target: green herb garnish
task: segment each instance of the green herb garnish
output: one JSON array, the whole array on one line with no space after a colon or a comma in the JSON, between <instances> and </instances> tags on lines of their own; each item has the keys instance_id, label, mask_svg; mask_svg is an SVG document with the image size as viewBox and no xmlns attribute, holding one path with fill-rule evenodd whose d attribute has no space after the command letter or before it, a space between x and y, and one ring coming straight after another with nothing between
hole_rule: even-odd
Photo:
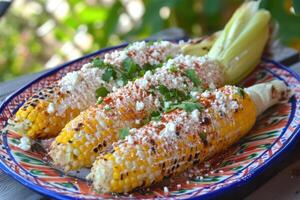
<instances>
[{"instance_id":1,"label":"green herb garnish","mask_svg":"<svg viewBox=\"0 0 300 200\"><path fill-rule=\"evenodd\" d=\"M105 87L101 87L97 89L96 92L96 96L97 98L102 97L108 96L107 95L109 92Z\"/></svg>"},{"instance_id":2,"label":"green herb garnish","mask_svg":"<svg viewBox=\"0 0 300 200\"><path fill-rule=\"evenodd\" d=\"M181 108L185 110L187 112L191 112L197 109L197 110L201 111L203 108L202 104L201 104L198 102L182 102L179 106L179 108Z\"/></svg>"},{"instance_id":3,"label":"green herb garnish","mask_svg":"<svg viewBox=\"0 0 300 200\"><path fill-rule=\"evenodd\" d=\"M187 99L187 95L183 92L177 89L169 89L165 86L163 85L159 85L158 87L158 91L159 91L162 96L163 94L164 99L168 101L182 101Z\"/></svg>"},{"instance_id":4,"label":"green herb garnish","mask_svg":"<svg viewBox=\"0 0 300 200\"><path fill-rule=\"evenodd\" d=\"M115 79L116 77L116 71L111 68L107 68L104 72L102 76L102 80L107 81L105 82L109 82L111 79L111 78Z\"/></svg>"},{"instance_id":5,"label":"green herb garnish","mask_svg":"<svg viewBox=\"0 0 300 200\"><path fill-rule=\"evenodd\" d=\"M242 88L238 88L237 90L239 95L243 98L245 97L245 93L243 89Z\"/></svg>"},{"instance_id":6,"label":"green herb garnish","mask_svg":"<svg viewBox=\"0 0 300 200\"><path fill-rule=\"evenodd\" d=\"M93 59L92 64L94 67L100 68L104 68L105 66L103 59L98 58L94 58L96 59Z\"/></svg>"},{"instance_id":7,"label":"green herb garnish","mask_svg":"<svg viewBox=\"0 0 300 200\"><path fill-rule=\"evenodd\" d=\"M104 106L104 110L108 111L112 109L109 105L105 105L107 106Z\"/></svg>"},{"instance_id":8,"label":"green herb garnish","mask_svg":"<svg viewBox=\"0 0 300 200\"><path fill-rule=\"evenodd\" d=\"M170 97L169 90L166 86L162 85L159 85L158 88L159 93L165 97L167 99L171 98Z\"/></svg>"},{"instance_id":9,"label":"green herb garnish","mask_svg":"<svg viewBox=\"0 0 300 200\"><path fill-rule=\"evenodd\" d=\"M150 40L152 41L148 41L147 44L149 46L153 45L156 41L154 40Z\"/></svg>"},{"instance_id":10,"label":"green herb garnish","mask_svg":"<svg viewBox=\"0 0 300 200\"><path fill-rule=\"evenodd\" d=\"M166 58L167 61L174 58L174 57L170 55L169 54Z\"/></svg>"},{"instance_id":11,"label":"green herb garnish","mask_svg":"<svg viewBox=\"0 0 300 200\"><path fill-rule=\"evenodd\" d=\"M178 68L174 66L171 66L169 69L170 72L174 73L178 71Z\"/></svg>"},{"instance_id":12,"label":"green herb garnish","mask_svg":"<svg viewBox=\"0 0 300 200\"><path fill-rule=\"evenodd\" d=\"M127 77L130 78L134 78L136 74L136 72L140 71L139 70L139 67L138 66L132 59L128 57L129 58L126 58L123 62L123 66L125 70L126 74Z\"/></svg>"},{"instance_id":13,"label":"green herb garnish","mask_svg":"<svg viewBox=\"0 0 300 200\"><path fill-rule=\"evenodd\" d=\"M207 138L206 133L202 132L201 133L200 131L199 136L205 145L206 143L207 145Z\"/></svg>"},{"instance_id":14,"label":"green herb garnish","mask_svg":"<svg viewBox=\"0 0 300 200\"><path fill-rule=\"evenodd\" d=\"M147 70L141 70L140 72L139 70L138 77L143 77L145 75L146 71Z\"/></svg>"},{"instance_id":15,"label":"green herb garnish","mask_svg":"<svg viewBox=\"0 0 300 200\"><path fill-rule=\"evenodd\" d=\"M196 73L194 69L189 69L185 71L185 75L197 86L200 86L202 82L201 81Z\"/></svg>"},{"instance_id":16,"label":"green herb garnish","mask_svg":"<svg viewBox=\"0 0 300 200\"><path fill-rule=\"evenodd\" d=\"M124 138L130 134L129 132L129 128L123 128L119 130L119 138L122 139L126 139Z\"/></svg>"},{"instance_id":17,"label":"green herb garnish","mask_svg":"<svg viewBox=\"0 0 300 200\"><path fill-rule=\"evenodd\" d=\"M151 120L158 121L162 118L160 117L162 117L160 112L158 111L153 111L151 114Z\"/></svg>"},{"instance_id":18,"label":"green herb garnish","mask_svg":"<svg viewBox=\"0 0 300 200\"><path fill-rule=\"evenodd\" d=\"M203 110L203 106L199 102L185 101L179 104L170 106L166 111L167 112L169 112L177 108L180 108L184 110L189 113L197 109L200 111Z\"/></svg>"},{"instance_id":19,"label":"green herb garnish","mask_svg":"<svg viewBox=\"0 0 300 200\"><path fill-rule=\"evenodd\" d=\"M103 102L103 98L101 97L98 98L96 103L99 104L101 104Z\"/></svg>"}]
</instances>

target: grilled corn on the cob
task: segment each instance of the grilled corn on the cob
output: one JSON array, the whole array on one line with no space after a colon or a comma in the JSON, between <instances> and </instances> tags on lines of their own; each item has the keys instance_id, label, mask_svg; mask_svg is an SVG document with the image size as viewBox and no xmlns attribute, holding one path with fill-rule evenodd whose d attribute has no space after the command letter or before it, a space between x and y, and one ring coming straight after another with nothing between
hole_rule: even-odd
<instances>
[{"instance_id":1,"label":"grilled corn on the cob","mask_svg":"<svg viewBox=\"0 0 300 200\"><path fill-rule=\"evenodd\" d=\"M133 70L141 72L152 69L164 62L171 57L182 53L181 47L183 44L176 44L166 41L148 43L142 42L137 42L130 45L126 48L122 50L117 50L105 55L103 61L99 60L83 65L81 70L69 73L59 81L53 85L43 89L28 99L22 107L18 111L13 122L11 122L11 128L33 139L41 139L55 137L68 121L72 119L89 106L95 104L97 95L96 90L101 87L105 88L103 92L110 92L115 88L122 86L126 83L123 78L118 81L118 73L121 69L127 71ZM215 39L212 38L211 43ZM205 42L204 46L208 46ZM126 77L130 80L131 77ZM185 43L184 46L189 45Z\"/></svg>"},{"instance_id":2,"label":"grilled corn on the cob","mask_svg":"<svg viewBox=\"0 0 300 200\"><path fill-rule=\"evenodd\" d=\"M141 128L134 131L134 134L127 136L124 140L114 144L110 150L100 155L94 163L91 172L87 177L93 181L94 188L100 192L128 192L138 187L147 187L154 183L160 182L164 178L182 172L196 162L202 161L227 148L231 145L236 142L248 132L255 122L257 113L256 108L259 113L277 102L287 96L288 90L284 83L280 81L275 81L251 87L246 90L232 86L226 86L211 92L207 91L201 94L197 102L202 105L202 109L198 109L188 112L183 109L177 109L169 113L163 115L161 121L153 121Z\"/></svg>"},{"instance_id":3,"label":"grilled corn on the cob","mask_svg":"<svg viewBox=\"0 0 300 200\"><path fill-rule=\"evenodd\" d=\"M192 96L203 89L223 86L228 77L234 76L239 79L239 75L248 74L254 66L245 64L245 68L235 68L231 71L232 63L228 61L232 58L235 64L245 63L247 58L253 56L257 63L261 54L263 46L259 45L257 50L250 43L244 52L242 57L238 51L232 51L236 48L239 49L239 43L234 43L228 46L229 58L225 59L227 49L220 49L220 56L226 60L226 66L214 59L209 59L205 57L200 58L180 55L170 60L161 68L156 69L155 73L147 72L145 76L109 95L103 101L99 106L90 108L82 113L76 118L68 123L52 144L50 154L55 165L62 167L65 171L78 169L82 167L90 167L98 152L106 148L113 142L121 138L127 132L122 128L126 127L130 128L139 127L144 124L140 122L150 118L151 113L163 110L168 110L169 104L177 103L187 99L188 96ZM253 33L255 36L257 31L265 36L268 32L268 21L270 17L268 12L263 10L258 10L256 3L250 2L250 6L240 14L241 18L246 19L243 26L245 30L238 30L234 29L234 34L238 37L241 44L245 45L245 34ZM228 34L228 26L238 22L240 18L234 17L225 28L217 40L226 38L231 39L231 34ZM258 15L264 19L253 21L246 17L251 14ZM260 24L259 28L255 31L252 26L248 27L247 20L250 20L251 25L256 24ZM267 40L266 36L262 39L261 43L265 44ZM215 52L212 57L216 58ZM223 42L219 40L218 45ZM234 59L234 55L239 59Z\"/></svg>"}]
</instances>

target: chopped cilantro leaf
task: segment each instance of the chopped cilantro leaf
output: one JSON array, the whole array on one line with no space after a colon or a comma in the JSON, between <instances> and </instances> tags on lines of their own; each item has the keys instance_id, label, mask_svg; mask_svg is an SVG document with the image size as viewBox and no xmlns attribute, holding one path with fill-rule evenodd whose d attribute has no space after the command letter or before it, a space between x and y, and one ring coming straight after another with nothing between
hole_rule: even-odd
<instances>
[{"instance_id":1,"label":"chopped cilantro leaf","mask_svg":"<svg viewBox=\"0 0 300 200\"><path fill-rule=\"evenodd\" d=\"M243 98L245 97L245 93L243 89L241 88L236 89L238 90L238 94Z\"/></svg>"},{"instance_id":2,"label":"chopped cilantro leaf","mask_svg":"<svg viewBox=\"0 0 300 200\"><path fill-rule=\"evenodd\" d=\"M108 96L107 95L109 92L105 87L101 87L97 89L96 92L96 96L97 98L102 97Z\"/></svg>"},{"instance_id":3,"label":"chopped cilantro leaf","mask_svg":"<svg viewBox=\"0 0 300 200\"><path fill-rule=\"evenodd\" d=\"M153 70L159 68L161 68L163 65L163 63L161 63L159 64L153 65Z\"/></svg>"},{"instance_id":4,"label":"chopped cilantro leaf","mask_svg":"<svg viewBox=\"0 0 300 200\"><path fill-rule=\"evenodd\" d=\"M103 72L102 78L104 81L108 82L112 79L111 78L115 79L116 77L116 71L115 71L111 68L107 68L104 73Z\"/></svg>"},{"instance_id":5,"label":"chopped cilantro leaf","mask_svg":"<svg viewBox=\"0 0 300 200\"><path fill-rule=\"evenodd\" d=\"M108 111L112 109L109 105L105 105L107 106L104 106L104 110Z\"/></svg>"},{"instance_id":6,"label":"chopped cilantro leaf","mask_svg":"<svg viewBox=\"0 0 300 200\"><path fill-rule=\"evenodd\" d=\"M187 99L187 97L185 93L177 89L173 88L174 89L169 89L165 86L163 85L159 85L158 90L159 91L161 95L163 95L165 100L170 101L182 101L186 99Z\"/></svg>"},{"instance_id":7,"label":"chopped cilantro leaf","mask_svg":"<svg viewBox=\"0 0 300 200\"><path fill-rule=\"evenodd\" d=\"M137 64L130 58L126 58L123 62L123 65L126 72L127 77L132 78L134 77L136 72L138 72L139 68Z\"/></svg>"},{"instance_id":8,"label":"chopped cilantro leaf","mask_svg":"<svg viewBox=\"0 0 300 200\"><path fill-rule=\"evenodd\" d=\"M149 46L153 45L156 41L154 40L150 40L152 41L148 41L147 44Z\"/></svg>"},{"instance_id":9,"label":"chopped cilantro leaf","mask_svg":"<svg viewBox=\"0 0 300 200\"><path fill-rule=\"evenodd\" d=\"M98 58L94 58L96 59L93 59L92 64L94 67L101 68L105 67L105 65L103 59Z\"/></svg>"},{"instance_id":10,"label":"chopped cilantro leaf","mask_svg":"<svg viewBox=\"0 0 300 200\"><path fill-rule=\"evenodd\" d=\"M197 109L200 111L204 108L203 107L199 102L185 101L181 103L176 105L170 106L170 108L165 111L168 112L169 112L177 108L180 108L184 110L189 113Z\"/></svg>"},{"instance_id":11,"label":"chopped cilantro leaf","mask_svg":"<svg viewBox=\"0 0 300 200\"><path fill-rule=\"evenodd\" d=\"M128 82L128 81L127 77L123 74L122 74L120 79L123 81L123 86L127 84Z\"/></svg>"},{"instance_id":12,"label":"chopped cilantro leaf","mask_svg":"<svg viewBox=\"0 0 300 200\"><path fill-rule=\"evenodd\" d=\"M140 70L142 71L139 71L138 75L139 77L143 77L146 72L145 70Z\"/></svg>"},{"instance_id":13,"label":"chopped cilantro leaf","mask_svg":"<svg viewBox=\"0 0 300 200\"><path fill-rule=\"evenodd\" d=\"M206 133L202 132L201 133L200 131L199 136L205 145L206 143L207 145L207 140Z\"/></svg>"},{"instance_id":14,"label":"chopped cilantro leaf","mask_svg":"<svg viewBox=\"0 0 300 200\"><path fill-rule=\"evenodd\" d=\"M170 92L171 100L178 101L182 101L187 99L187 97L185 93L184 92L177 89L170 89Z\"/></svg>"},{"instance_id":15,"label":"chopped cilantro leaf","mask_svg":"<svg viewBox=\"0 0 300 200\"><path fill-rule=\"evenodd\" d=\"M169 54L166 58L167 61L174 58L174 57L170 55Z\"/></svg>"},{"instance_id":16,"label":"chopped cilantro leaf","mask_svg":"<svg viewBox=\"0 0 300 200\"><path fill-rule=\"evenodd\" d=\"M129 129L127 128L123 128L119 130L119 138L122 139L126 139L124 138L130 134L129 132Z\"/></svg>"},{"instance_id":17,"label":"chopped cilantro leaf","mask_svg":"<svg viewBox=\"0 0 300 200\"><path fill-rule=\"evenodd\" d=\"M159 85L158 88L159 93L165 97L167 99L171 98L170 97L169 90L166 86L162 85Z\"/></svg>"},{"instance_id":18,"label":"chopped cilantro leaf","mask_svg":"<svg viewBox=\"0 0 300 200\"><path fill-rule=\"evenodd\" d=\"M103 98L101 97L98 98L96 103L99 104L101 104L103 102Z\"/></svg>"},{"instance_id":19,"label":"chopped cilantro leaf","mask_svg":"<svg viewBox=\"0 0 300 200\"><path fill-rule=\"evenodd\" d=\"M191 112L197 109L200 110L204 109L203 108L203 107L200 103L196 102L182 102L181 107L187 112Z\"/></svg>"},{"instance_id":20,"label":"chopped cilantro leaf","mask_svg":"<svg viewBox=\"0 0 300 200\"><path fill-rule=\"evenodd\" d=\"M169 71L173 73L178 71L178 68L174 66L171 66L169 69Z\"/></svg>"},{"instance_id":21,"label":"chopped cilantro leaf","mask_svg":"<svg viewBox=\"0 0 300 200\"><path fill-rule=\"evenodd\" d=\"M157 111L153 111L151 114L151 120L157 121L161 119L161 113Z\"/></svg>"},{"instance_id":22,"label":"chopped cilantro leaf","mask_svg":"<svg viewBox=\"0 0 300 200\"><path fill-rule=\"evenodd\" d=\"M185 75L197 86L200 86L201 85L201 81L196 73L194 69L189 69L185 71Z\"/></svg>"}]
</instances>

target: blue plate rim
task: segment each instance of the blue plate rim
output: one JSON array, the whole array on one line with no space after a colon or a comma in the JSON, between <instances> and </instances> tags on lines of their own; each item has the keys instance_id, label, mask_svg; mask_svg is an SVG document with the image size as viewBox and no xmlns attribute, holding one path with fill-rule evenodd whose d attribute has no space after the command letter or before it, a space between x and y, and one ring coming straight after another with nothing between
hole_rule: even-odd
<instances>
[{"instance_id":1,"label":"blue plate rim","mask_svg":"<svg viewBox=\"0 0 300 200\"><path fill-rule=\"evenodd\" d=\"M245 185L249 180L254 178L265 170L269 166L273 164L278 158L281 154L291 149L291 147L296 142L296 138L300 133L300 125L298 125L293 134L285 144L285 146L281 148L270 158L260 166L255 169L252 173L248 175L244 178L240 180L209 193L189 198L190 199L196 199L200 196L204 199L210 199L218 196L228 191L236 186ZM4 100L0 105L0 114L5 107L11 100L15 96L22 92L33 84L39 81L44 78L49 76L73 63L80 61L84 59L92 57L98 54L124 47L129 43L124 43L119 45L102 49L91 53L71 61L65 63L41 75L16 91L4 99ZM4 172L12 177L16 180L30 189L39 193L53 198L60 199L73 199L72 197L46 189L40 186L36 185L32 183L27 179L15 174L10 168L2 163L0 163L0 167ZM285 66L277 62L263 57L263 61L271 63L284 70L288 72L295 78L300 82L300 77L297 73Z\"/></svg>"}]
</instances>

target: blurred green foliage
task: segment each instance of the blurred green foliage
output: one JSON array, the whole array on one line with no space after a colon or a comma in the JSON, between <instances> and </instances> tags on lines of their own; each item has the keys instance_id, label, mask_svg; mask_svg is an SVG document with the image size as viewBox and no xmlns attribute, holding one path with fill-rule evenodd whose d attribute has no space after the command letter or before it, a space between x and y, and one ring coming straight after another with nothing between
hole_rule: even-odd
<instances>
[{"instance_id":1,"label":"blurred green foliage","mask_svg":"<svg viewBox=\"0 0 300 200\"><path fill-rule=\"evenodd\" d=\"M243 1L239 0L120 0L90 0L86 1L76 0L19 0L13 2L11 9L0 21L0 81L4 81L20 75L37 71L49 67L53 67L58 64L104 47L118 44L123 41L131 41L145 38L152 34L169 27L179 27L183 29L191 36L198 36L216 31L222 28L233 12ZM271 11L274 19L278 21L280 27L279 36L284 44L300 49L300 18L290 12L293 0L262 0L261 6Z\"/></svg>"}]
</instances>

